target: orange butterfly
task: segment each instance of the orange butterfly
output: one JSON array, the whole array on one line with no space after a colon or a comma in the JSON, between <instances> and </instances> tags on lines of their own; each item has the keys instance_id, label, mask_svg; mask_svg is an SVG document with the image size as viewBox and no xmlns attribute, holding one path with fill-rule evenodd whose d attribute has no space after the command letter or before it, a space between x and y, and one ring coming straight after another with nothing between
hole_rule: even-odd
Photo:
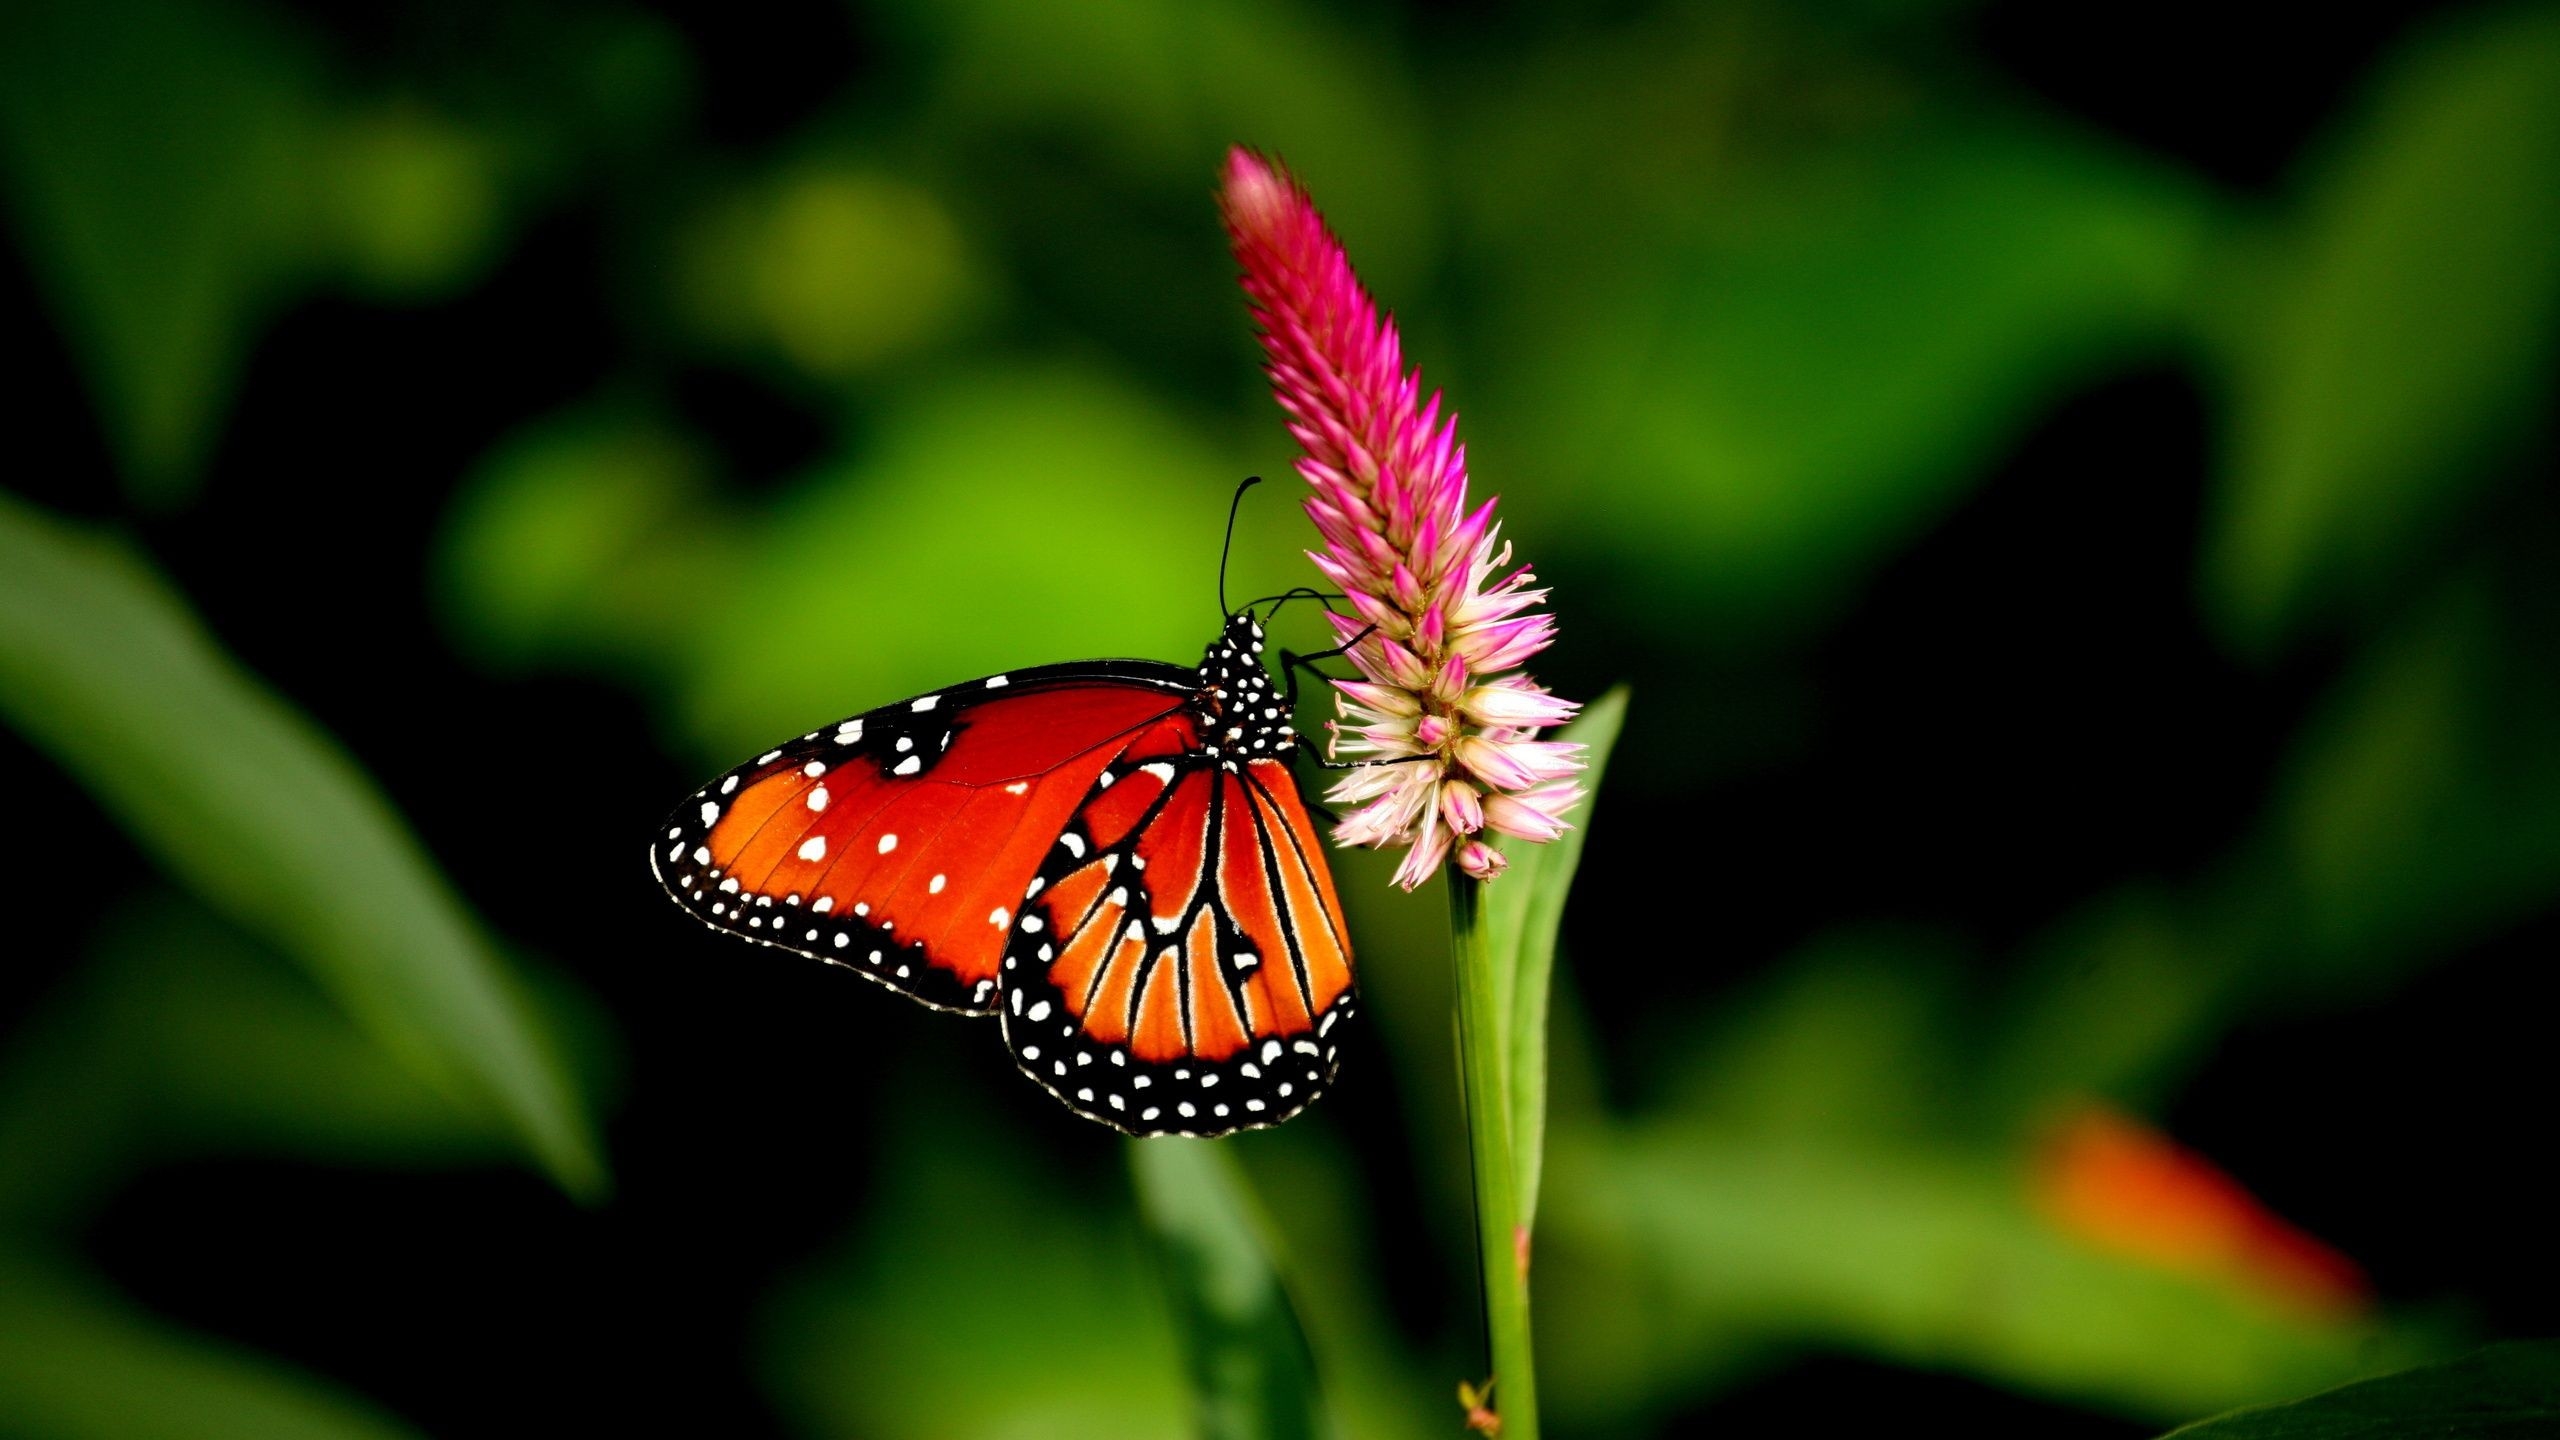
<instances>
[{"instance_id":1,"label":"orange butterfly","mask_svg":"<svg viewBox=\"0 0 2560 1440\"><path fill-rule=\"evenodd\" d=\"M695 793L667 820L650 856L661 885L688 912L719 930L842 965L934 1007L997 1016L1021 1070L1078 1113L1130 1133L1212 1136L1287 1120L1329 1087L1335 1073L1340 1026L1356 1009L1349 942L1328 865L1288 764L1299 739L1262 663L1263 630L1250 606L1232 614L1196 670L1156 661L1083 661L992 676L861 714L768 751Z\"/></svg>"}]
</instances>

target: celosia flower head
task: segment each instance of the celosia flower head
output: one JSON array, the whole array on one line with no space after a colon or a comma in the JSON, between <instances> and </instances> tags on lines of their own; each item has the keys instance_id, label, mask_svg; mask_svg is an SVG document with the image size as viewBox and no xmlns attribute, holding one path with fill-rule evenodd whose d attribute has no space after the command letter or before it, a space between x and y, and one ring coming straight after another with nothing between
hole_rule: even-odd
<instances>
[{"instance_id":1,"label":"celosia flower head","mask_svg":"<svg viewBox=\"0 0 2560 1440\"><path fill-rule=\"evenodd\" d=\"M1276 395L1302 452L1296 468L1314 490L1304 505L1325 543L1309 559L1347 595L1357 614L1331 617L1362 680L1340 682L1334 754L1367 763L1336 784L1329 798L1349 811L1335 832L1343 843L1409 847L1395 879L1410 890L1452 858L1470 876L1492 878L1505 862L1483 838L1486 830L1539 842L1555 838L1578 799L1579 746L1536 738L1572 717L1577 707L1540 689L1520 668L1553 639L1553 619L1534 608L1546 597L1500 537L1492 498L1470 509L1464 449L1437 392L1424 399L1419 371L1405 369L1393 319L1382 317L1304 189L1278 165L1239 148L1229 155L1221 203Z\"/></svg>"}]
</instances>

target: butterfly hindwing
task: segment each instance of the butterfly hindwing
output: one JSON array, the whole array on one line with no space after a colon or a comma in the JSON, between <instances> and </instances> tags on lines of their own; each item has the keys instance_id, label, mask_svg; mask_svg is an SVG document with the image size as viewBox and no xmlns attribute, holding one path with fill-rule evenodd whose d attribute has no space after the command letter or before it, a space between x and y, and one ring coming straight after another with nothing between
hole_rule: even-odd
<instances>
[{"instance_id":1,"label":"butterfly hindwing","mask_svg":"<svg viewBox=\"0 0 2560 1440\"><path fill-rule=\"evenodd\" d=\"M995 675L864 713L770 750L693 794L664 823L651 848L652 868L673 899L705 923L749 939L841 964L936 1007L984 1014L995 1007L999 961L1022 893L1104 769L1135 741L1179 713L1194 673L1155 662L1112 660Z\"/></svg>"},{"instance_id":2,"label":"butterfly hindwing","mask_svg":"<svg viewBox=\"0 0 2560 1440\"><path fill-rule=\"evenodd\" d=\"M1174 717L1145 732L1102 769L1022 896L1003 962L1001 1014L1008 1042L1025 1073L1087 1117L1139 1134L1213 1135L1285 1121L1321 1093L1333 1080L1341 1024L1355 1009L1348 943L1330 877L1285 760L1220 758L1190 734L1188 717Z\"/></svg>"}]
</instances>

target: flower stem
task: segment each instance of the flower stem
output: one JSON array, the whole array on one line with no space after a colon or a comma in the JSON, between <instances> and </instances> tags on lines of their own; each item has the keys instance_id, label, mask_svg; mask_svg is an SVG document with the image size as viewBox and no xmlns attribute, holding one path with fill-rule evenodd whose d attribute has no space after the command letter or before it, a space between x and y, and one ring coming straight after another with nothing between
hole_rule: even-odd
<instances>
[{"instance_id":1,"label":"flower stem","mask_svg":"<svg viewBox=\"0 0 2560 1440\"><path fill-rule=\"evenodd\" d=\"M1480 920L1480 884L1453 870L1448 873L1465 1113L1469 1134L1485 1312L1495 1389L1493 1407L1501 1417L1502 1440L1535 1440L1539 1433L1528 1299L1527 1248L1521 1232L1508 1067L1508 985Z\"/></svg>"}]
</instances>

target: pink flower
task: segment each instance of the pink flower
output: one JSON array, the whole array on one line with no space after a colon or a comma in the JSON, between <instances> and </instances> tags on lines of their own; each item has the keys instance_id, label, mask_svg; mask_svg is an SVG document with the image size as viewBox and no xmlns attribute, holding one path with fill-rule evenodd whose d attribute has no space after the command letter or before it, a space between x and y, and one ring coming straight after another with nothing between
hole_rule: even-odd
<instances>
[{"instance_id":1,"label":"pink flower","mask_svg":"<svg viewBox=\"0 0 2560 1440\"><path fill-rule=\"evenodd\" d=\"M1345 844L1410 847L1394 878L1410 890L1451 859L1478 880L1500 873L1504 857L1480 838L1487 830L1536 842L1555 839L1579 798L1580 746L1536 738L1579 708L1546 692L1518 669L1553 640L1553 618L1533 610L1546 596L1526 567L1514 569L1493 517L1494 500L1468 508L1464 450L1436 392L1423 400L1419 369L1405 369L1393 321L1382 317L1303 188L1276 164L1240 148L1229 155L1221 204L1278 400L1303 451L1296 468L1314 489L1305 506L1325 543L1310 560L1347 595L1357 615L1332 617L1362 680L1340 682L1332 754L1371 763L1347 773L1329 796L1348 811L1335 834Z\"/></svg>"}]
</instances>

